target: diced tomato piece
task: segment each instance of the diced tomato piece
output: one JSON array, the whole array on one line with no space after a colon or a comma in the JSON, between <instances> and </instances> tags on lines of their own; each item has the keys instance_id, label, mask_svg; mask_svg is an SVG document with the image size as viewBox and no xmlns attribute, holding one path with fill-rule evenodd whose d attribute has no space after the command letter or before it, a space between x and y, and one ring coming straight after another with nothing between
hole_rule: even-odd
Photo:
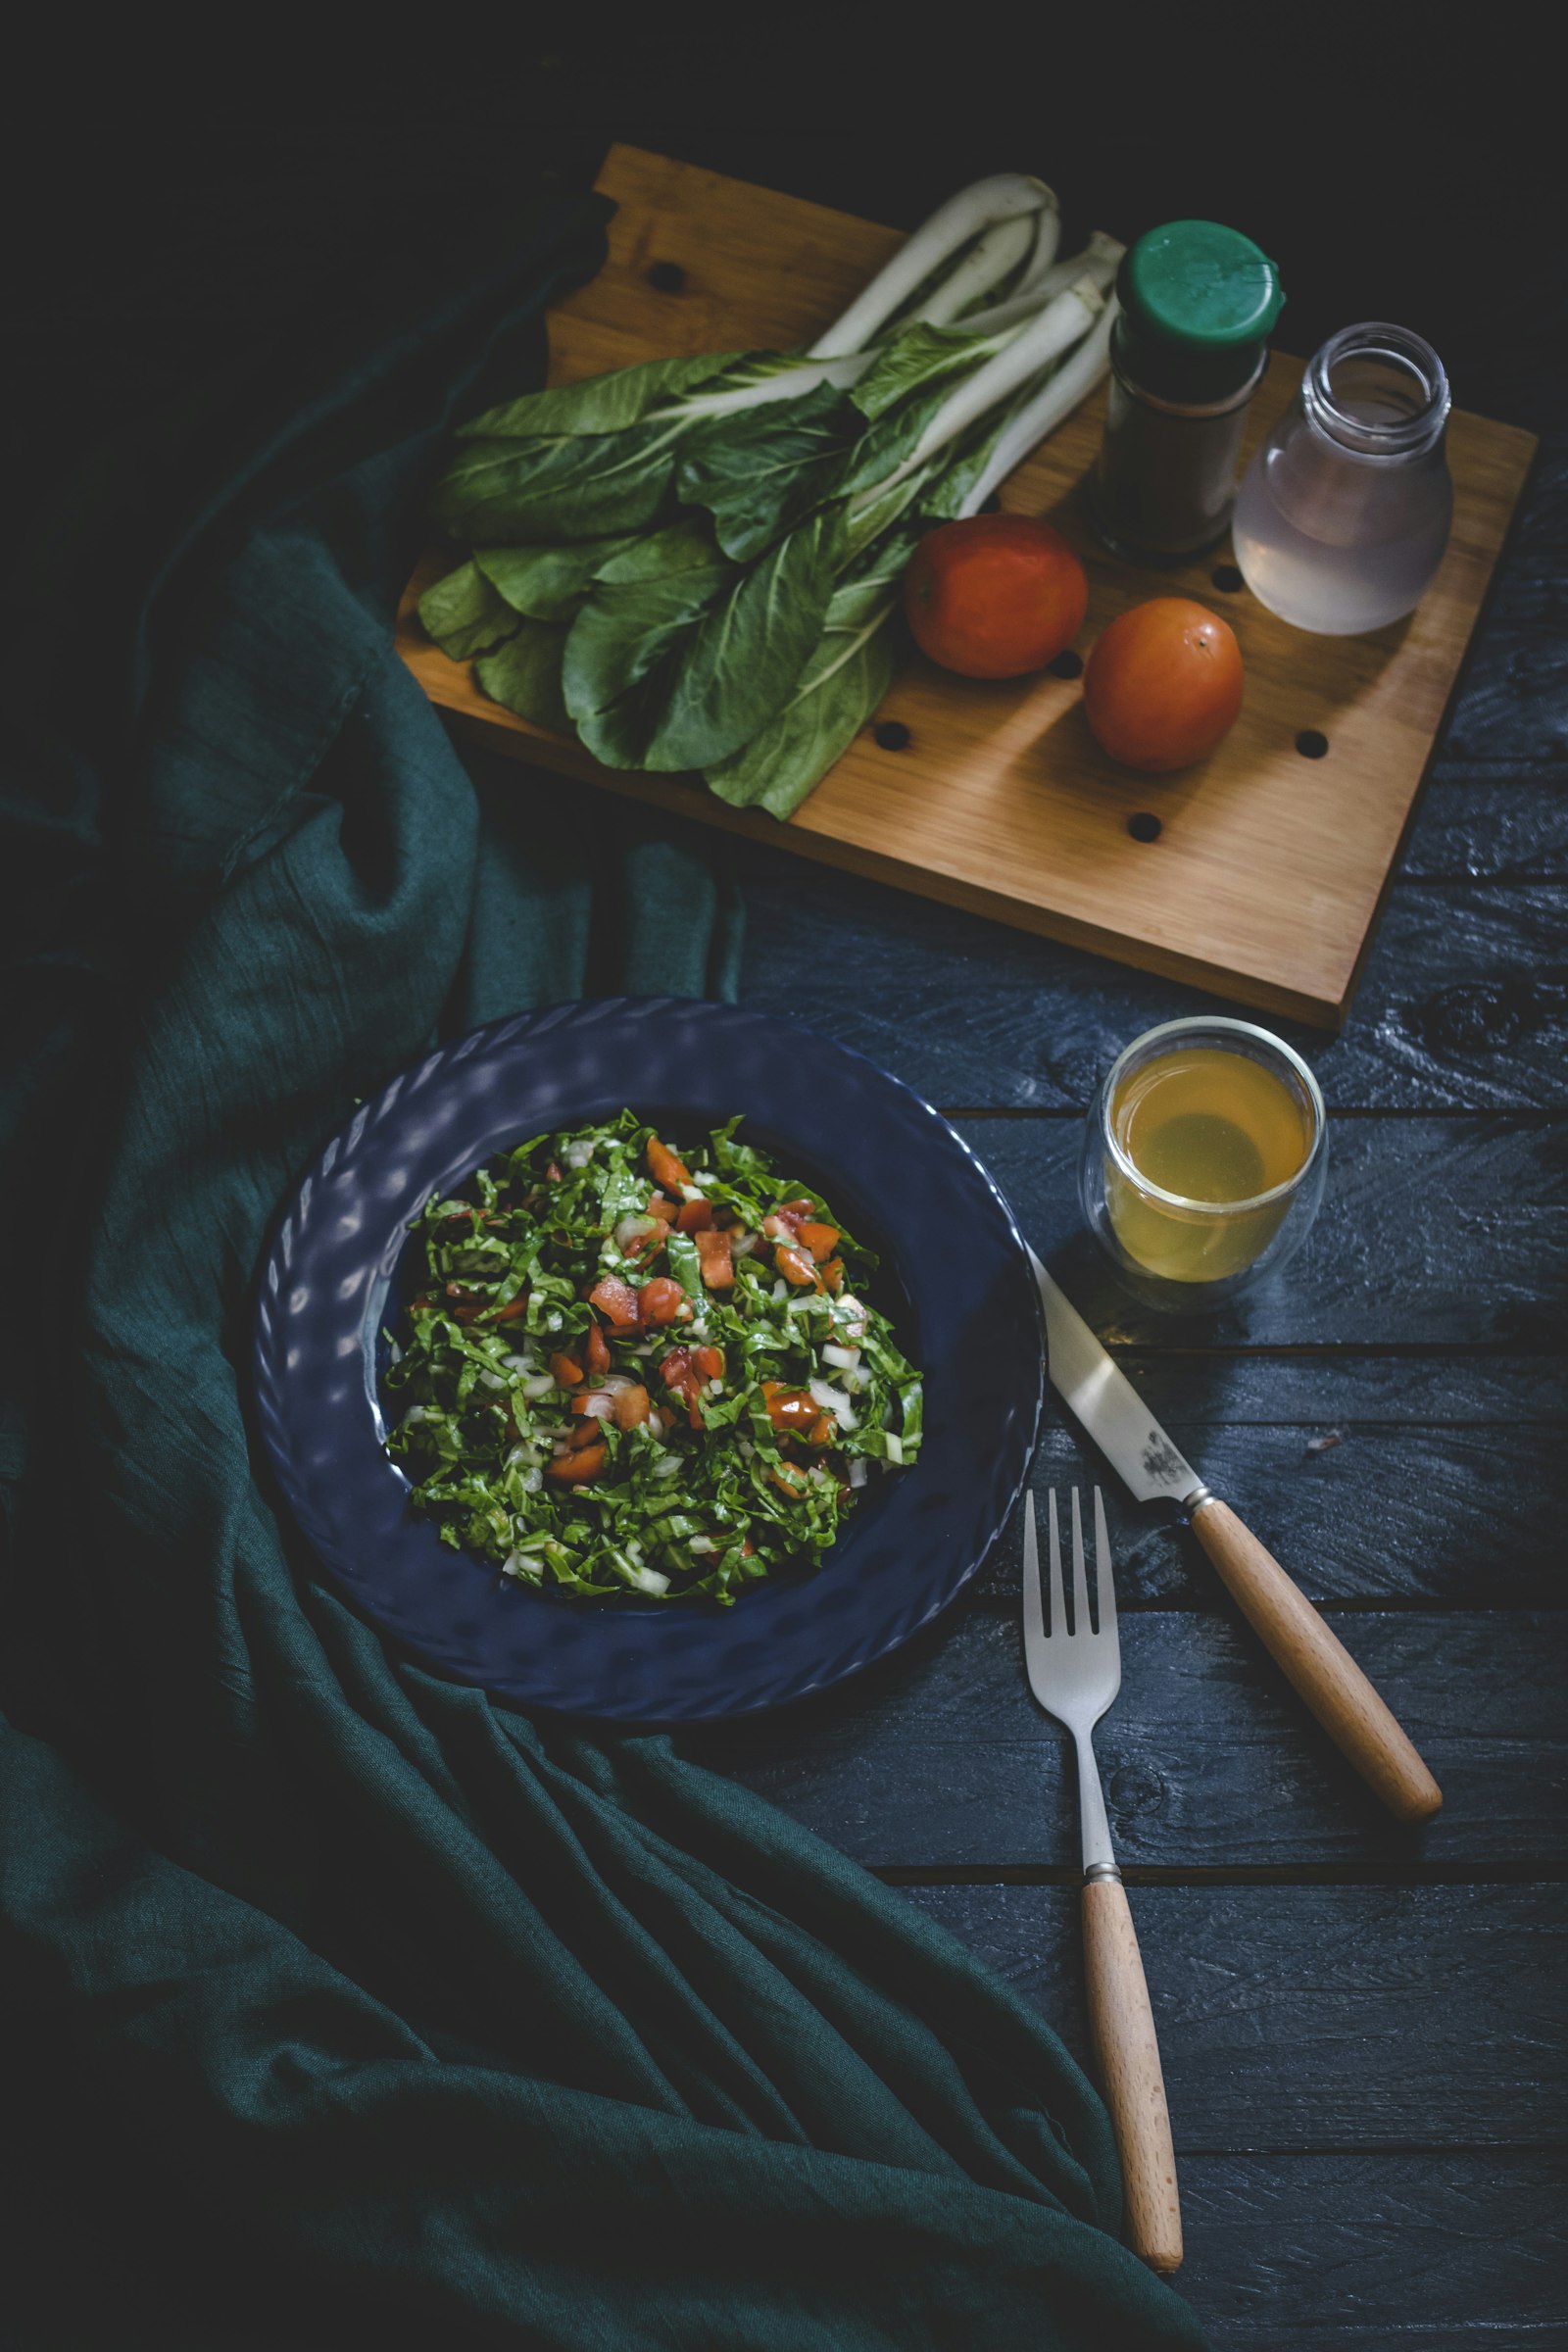
<instances>
[{"instance_id":1,"label":"diced tomato piece","mask_svg":"<svg viewBox=\"0 0 1568 2352\"><path fill-rule=\"evenodd\" d=\"M814 1203L806 1199L795 1199L779 1204L776 1213L797 1229L804 1221L815 1218L818 1213Z\"/></svg>"},{"instance_id":2,"label":"diced tomato piece","mask_svg":"<svg viewBox=\"0 0 1568 2352\"><path fill-rule=\"evenodd\" d=\"M799 1238L802 1245L809 1250L814 1260L820 1263L831 1256L839 1238L839 1230L827 1224L807 1220L799 1228Z\"/></svg>"},{"instance_id":3,"label":"diced tomato piece","mask_svg":"<svg viewBox=\"0 0 1568 2352\"><path fill-rule=\"evenodd\" d=\"M656 1190L651 1196L644 1212L659 1217L662 1222L669 1223L677 1220L677 1204Z\"/></svg>"},{"instance_id":4,"label":"diced tomato piece","mask_svg":"<svg viewBox=\"0 0 1568 2352\"><path fill-rule=\"evenodd\" d=\"M639 1260L645 1256L651 1258L664 1247L667 1229L663 1222L656 1221L646 1230L631 1237L623 1251L623 1255L629 1260Z\"/></svg>"},{"instance_id":5,"label":"diced tomato piece","mask_svg":"<svg viewBox=\"0 0 1568 2352\"><path fill-rule=\"evenodd\" d=\"M563 1180L563 1172L557 1162L553 1160L547 1164L546 1174L547 1180L553 1184L560 1184Z\"/></svg>"},{"instance_id":6,"label":"diced tomato piece","mask_svg":"<svg viewBox=\"0 0 1568 2352\"><path fill-rule=\"evenodd\" d=\"M639 1295L631 1286L615 1276L606 1276L589 1292L589 1302L600 1308L613 1326L623 1330L635 1327L639 1319Z\"/></svg>"},{"instance_id":7,"label":"diced tomato piece","mask_svg":"<svg viewBox=\"0 0 1568 2352\"><path fill-rule=\"evenodd\" d=\"M569 1448L574 1451L602 1443L602 1433L601 1417L594 1416L582 1419L576 1427L571 1430L566 1442Z\"/></svg>"},{"instance_id":8,"label":"diced tomato piece","mask_svg":"<svg viewBox=\"0 0 1568 2352\"><path fill-rule=\"evenodd\" d=\"M410 1313L427 1310L436 1302L432 1294L422 1294L410 1300Z\"/></svg>"},{"instance_id":9,"label":"diced tomato piece","mask_svg":"<svg viewBox=\"0 0 1568 2352\"><path fill-rule=\"evenodd\" d=\"M822 1412L808 1432L808 1443L814 1446L826 1446L831 1442L835 1432L836 1424L832 1416Z\"/></svg>"},{"instance_id":10,"label":"diced tomato piece","mask_svg":"<svg viewBox=\"0 0 1568 2352\"><path fill-rule=\"evenodd\" d=\"M657 1137L653 1136L649 1141L647 1152L650 1168L656 1183L667 1192L674 1192L692 1183L690 1173L676 1154Z\"/></svg>"},{"instance_id":11,"label":"diced tomato piece","mask_svg":"<svg viewBox=\"0 0 1568 2352\"><path fill-rule=\"evenodd\" d=\"M647 1283L637 1295L638 1319L644 1328L666 1326L680 1320L690 1319L692 1310L682 1286L670 1276L659 1276Z\"/></svg>"},{"instance_id":12,"label":"diced tomato piece","mask_svg":"<svg viewBox=\"0 0 1568 2352\"><path fill-rule=\"evenodd\" d=\"M444 1287L447 1310L457 1321L467 1322L474 1320L485 1308L488 1302L482 1294L476 1294L456 1283L450 1282Z\"/></svg>"},{"instance_id":13,"label":"diced tomato piece","mask_svg":"<svg viewBox=\"0 0 1568 2352\"><path fill-rule=\"evenodd\" d=\"M836 1294L842 1289L845 1277L845 1268L841 1258L829 1258L819 1269L820 1276L827 1289Z\"/></svg>"},{"instance_id":14,"label":"diced tomato piece","mask_svg":"<svg viewBox=\"0 0 1568 2352\"><path fill-rule=\"evenodd\" d=\"M610 1351L601 1327L597 1322L591 1320L585 1346L586 1372L596 1379L611 1369Z\"/></svg>"},{"instance_id":15,"label":"diced tomato piece","mask_svg":"<svg viewBox=\"0 0 1568 2352\"><path fill-rule=\"evenodd\" d=\"M610 1419L612 1413L613 1392L593 1388L570 1399L570 1411L575 1416L583 1416L593 1419ZM572 1442L577 1442L576 1433Z\"/></svg>"},{"instance_id":16,"label":"diced tomato piece","mask_svg":"<svg viewBox=\"0 0 1568 2352\"><path fill-rule=\"evenodd\" d=\"M606 1459L606 1446L601 1442L585 1444L578 1449L553 1459L546 1467L546 1477L562 1483L577 1484L590 1482L603 1467Z\"/></svg>"},{"instance_id":17,"label":"diced tomato piece","mask_svg":"<svg viewBox=\"0 0 1568 2352\"><path fill-rule=\"evenodd\" d=\"M719 1348L710 1346L701 1346L692 1350L692 1360L704 1378L710 1380L722 1380L725 1368L724 1356Z\"/></svg>"},{"instance_id":18,"label":"diced tomato piece","mask_svg":"<svg viewBox=\"0 0 1568 2352\"><path fill-rule=\"evenodd\" d=\"M793 1500L799 1500L807 1491L808 1483L805 1473L791 1463L783 1463L775 1467L769 1467L768 1476L771 1483Z\"/></svg>"},{"instance_id":19,"label":"diced tomato piece","mask_svg":"<svg viewBox=\"0 0 1568 2352\"><path fill-rule=\"evenodd\" d=\"M647 1390L639 1384L614 1391L613 1401L613 1417L617 1426L623 1430L630 1430L648 1421L651 1414L651 1402Z\"/></svg>"},{"instance_id":20,"label":"diced tomato piece","mask_svg":"<svg viewBox=\"0 0 1568 2352\"><path fill-rule=\"evenodd\" d=\"M743 1542L742 1548L743 1556L754 1556L756 1547L752 1540L748 1538Z\"/></svg>"},{"instance_id":21,"label":"diced tomato piece","mask_svg":"<svg viewBox=\"0 0 1568 2352\"><path fill-rule=\"evenodd\" d=\"M701 1377L696 1367L691 1350L678 1347L667 1352L661 1365L661 1376L669 1390L683 1398L687 1406L689 1426L700 1430L703 1426L700 1404Z\"/></svg>"},{"instance_id":22,"label":"diced tomato piece","mask_svg":"<svg viewBox=\"0 0 1568 2352\"><path fill-rule=\"evenodd\" d=\"M733 1236L728 1232L706 1230L698 1232L695 1238L703 1283L710 1290L722 1290L734 1287Z\"/></svg>"},{"instance_id":23,"label":"diced tomato piece","mask_svg":"<svg viewBox=\"0 0 1568 2352\"><path fill-rule=\"evenodd\" d=\"M485 1319L498 1324L516 1319L525 1313L529 1302L529 1293L525 1289L515 1295L513 1299Z\"/></svg>"},{"instance_id":24,"label":"diced tomato piece","mask_svg":"<svg viewBox=\"0 0 1568 2352\"><path fill-rule=\"evenodd\" d=\"M782 1432L808 1433L819 1416L821 1409L808 1390L792 1390L779 1381L768 1380L761 1383L761 1393L773 1427Z\"/></svg>"},{"instance_id":25,"label":"diced tomato piece","mask_svg":"<svg viewBox=\"0 0 1568 2352\"><path fill-rule=\"evenodd\" d=\"M796 1287L813 1287L819 1291L823 1288L822 1280L810 1258L799 1250L779 1245L775 1250L775 1264L785 1280Z\"/></svg>"},{"instance_id":26,"label":"diced tomato piece","mask_svg":"<svg viewBox=\"0 0 1568 2352\"><path fill-rule=\"evenodd\" d=\"M661 1431L665 1434L675 1426L676 1416L668 1407L660 1406L655 1408L652 1417L653 1421L658 1424Z\"/></svg>"},{"instance_id":27,"label":"diced tomato piece","mask_svg":"<svg viewBox=\"0 0 1568 2352\"><path fill-rule=\"evenodd\" d=\"M559 1387L574 1387L581 1383L584 1377L583 1367L569 1356L560 1351L550 1356L550 1368L552 1376Z\"/></svg>"},{"instance_id":28,"label":"diced tomato piece","mask_svg":"<svg viewBox=\"0 0 1568 2352\"><path fill-rule=\"evenodd\" d=\"M693 1234L710 1227L712 1223L712 1210L708 1200L701 1200L683 1202L678 1212L676 1222L678 1228L682 1233Z\"/></svg>"}]
</instances>

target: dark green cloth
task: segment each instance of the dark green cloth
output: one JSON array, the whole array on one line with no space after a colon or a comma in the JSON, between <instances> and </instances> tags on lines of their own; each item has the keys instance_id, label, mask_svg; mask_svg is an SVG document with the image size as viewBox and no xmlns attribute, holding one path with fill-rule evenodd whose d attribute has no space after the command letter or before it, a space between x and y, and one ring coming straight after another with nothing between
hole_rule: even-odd
<instances>
[{"instance_id":1,"label":"dark green cloth","mask_svg":"<svg viewBox=\"0 0 1568 2352\"><path fill-rule=\"evenodd\" d=\"M12 948L6 1125L8 1552L0 1679L0 1922L11 2186L0 2208L6 2342L19 2346L511 2344L612 2348L1153 2347L1200 2343L1191 2314L1115 2242L1119 2190L1103 2110L1052 2033L910 1904L661 1739L585 1740L413 1667L320 1588L270 1505L244 1418L252 1287L268 1220L351 1103L445 1033L582 990L733 991L739 914L705 858L603 800L515 770L481 793L390 649L389 616L418 543L420 499L452 416L538 374L542 303L599 257L599 208L564 201L499 244L487 269L412 270L87 451L23 565L26 701L6 752L4 862Z\"/></svg>"}]
</instances>

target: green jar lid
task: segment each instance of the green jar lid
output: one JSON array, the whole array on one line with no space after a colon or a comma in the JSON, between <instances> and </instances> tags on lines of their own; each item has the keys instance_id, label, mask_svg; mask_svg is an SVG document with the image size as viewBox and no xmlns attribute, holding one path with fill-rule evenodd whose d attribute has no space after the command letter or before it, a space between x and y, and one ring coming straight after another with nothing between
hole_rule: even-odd
<instances>
[{"instance_id":1,"label":"green jar lid","mask_svg":"<svg viewBox=\"0 0 1568 2352\"><path fill-rule=\"evenodd\" d=\"M1275 265L1248 237L1216 222L1182 220L1156 227L1138 239L1123 259L1116 282L1122 313L1117 331L1117 354L1124 368L1144 389L1162 399L1202 404L1241 390L1255 372L1284 301Z\"/></svg>"}]
</instances>

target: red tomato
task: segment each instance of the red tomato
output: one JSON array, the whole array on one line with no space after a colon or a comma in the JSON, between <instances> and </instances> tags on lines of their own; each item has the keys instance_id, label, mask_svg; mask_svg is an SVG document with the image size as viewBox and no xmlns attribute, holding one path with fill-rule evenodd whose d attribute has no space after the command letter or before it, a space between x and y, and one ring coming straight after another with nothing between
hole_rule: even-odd
<instances>
[{"instance_id":1,"label":"red tomato","mask_svg":"<svg viewBox=\"0 0 1568 2352\"><path fill-rule=\"evenodd\" d=\"M1086 717L1102 750L1121 763L1152 773L1182 768L1209 754L1226 735L1242 710L1243 666L1236 637L1227 622L1192 600L1167 596L1146 602L1121 614L1102 633L1092 652L1082 680Z\"/></svg>"},{"instance_id":2,"label":"red tomato","mask_svg":"<svg viewBox=\"0 0 1568 2352\"><path fill-rule=\"evenodd\" d=\"M597 1323L591 1320L586 1341L586 1364L588 1373L599 1377L611 1369L611 1355L601 1328Z\"/></svg>"},{"instance_id":3,"label":"red tomato","mask_svg":"<svg viewBox=\"0 0 1568 2352\"><path fill-rule=\"evenodd\" d=\"M676 1154L656 1136L651 1136L647 1149L650 1167L656 1183L671 1194L691 1182L689 1171Z\"/></svg>"},{"instance_id":4,"label":"red tomato","mask_svg":"<svg viewBox=\"0 0 1568 2352\"><path fill-rule=\"evenodd\" d=\"M1012 677L1042 668L1065 649L1084 622L1089 587L1082 562L1059 534L1045 523L1022 514L974 515L941 526L923 537L906 572L903 608L919 648L942 666L967 676L985 678Z\"/></svg>"},{"instance_id":5,"label":"red tomato","mask_svg":"<svg viewBox=\"0 0 1568 2352\"><path fill-rule=\"evenodd\" d=\"M593 1479L604 1466L607 1448L603 1443L588 1443L578 1449L557 1457L546 1465L545 1475L555 1481L567 1484L587 1483Z\"/></svg>"},{"instance_id":6,"label":"red tomato","mask_svg":"<svg viewBox=\"0 0 1568 2352\"><path fill-rule=\"evenodd\" d=\"M635 1326L639 1319L639 1294L615 1276L604 1276L589 1294L589 1301L608 1316L612 1324L623 1330Z\"/></svg>"},{"instance_id":7,"label":"red tomato","mask_svg":"<svg viewBox=\"0 0 1568 2352\"><path fill-rule=\"evenodd\" d=\"M620 1429L629 1430L649 1421L651 1405L647 1390L640 1384L614 1391L613 1405L613 1418Z\"/></svg>"},{"instance_id":8,"label":"red tomato","mask_svg":"<svg viewBox=\"0 0 1568 2352\"><path fill-rule=\"evenodd\" d=\"M668 1325L676 1321L690 1319L691 1310L682 1286L671 1277L662 1276L655 1278L643 1287L638 1296L639 1320L644 1328Z\"/></svg>"},{"instance_id":9,"label":"red tomato","mask_svg":"<svg viewBox=\"0 0 1568 2352\"><path fill-rule=\"evenodd\" d=\"M727 1231L702 1230L695 1236L702 1278L708 1289L714 1290L733 1288L735 1279L733 1261L733 1236Z\"/></svg>"}]
</instances>

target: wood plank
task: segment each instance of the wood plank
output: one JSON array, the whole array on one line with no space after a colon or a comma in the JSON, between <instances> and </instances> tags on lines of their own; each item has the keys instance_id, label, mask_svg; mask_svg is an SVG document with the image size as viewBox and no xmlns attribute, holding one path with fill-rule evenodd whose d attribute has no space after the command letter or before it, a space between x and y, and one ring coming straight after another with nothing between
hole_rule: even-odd
<instances>
[{"instance_id":1,"label":"wood plank","mask_svg":"<svg viewBox=\"0 0 1568 2352\"><path fill-rule=\"evenodd\" d=\"M1332 1120L1329 1182L1318 1223L1298 1257L1253 1296L1204 1318L1165 1316L1142 1307L1120 1289L1082 1227L1075 1190L1081 1122L1068 1118L965 1118L957 1122L1011 1202L1021 1228L1102 1337L1116 1344L1331 1347L1460 1346L1555 1354L1561 1349L1568 1303L1568 1122L1520 1124L1505 1118L1407 1118L1369 1116Z\"/></svg>"},{"instance_id":2,"label":"wood plank","mask_svg":"<svg viewBox=\"0 0 1568 2352\"><path fill-rule=\"evenodd\" d=\"M1485 768L1461 762L1444 762L1430 777L1398 869L1401 879L1458 882L1466 888L1487 880L1537 881L1568 878L1568 780L1561 763L1499 761Z\"/></svg>"},{"instance_id":3,"label":"wood plank","mask_svg":"<svg viewBox=\"0 0 1568 2352\"><path fill-rule=\"evenodd\" d=\"M430 698L493 747L751 839L781 841L796 852L1323 1026L1343 1018L1390 868L1535 447L1532 435L1455 411L1448 434L1456 496L1453 533L1440 576L1410 619L1367 638L1313 638L1279 621L1244 592L1225 600L1248 664L1248 702L1230 737L1202 765L1162 781L1134 778L1100 756L1082 719L1080 685L1049 675L994 684L960 680L911 661L883 707L906 731L904 749L884 749L866 729L787 826L726 808L686 780L602 770L576 742L550 737L502 711L423 637L412 606L448 558L425 563L405 599L397 642ZM598 184L619 203L605 270L552 314L553 380L567 380L662 353L806 342L899 243L895 232L623 146L612 151ZM1120 610L1154 593L1213 595L1211 556L1175 571L1144 570L1106 557L1088 526L1081 488L1101 439L1103 392L1088 401L1005 486L1005 505L1050 516L1081 550L1091 578L1087 644ZM1250 411L1251 435L1265 434L1296 391L1301 366L1277 354ZM687 273L677 302L650 284L652 261L676 262ZM1149 808L1162 817L1157 845L1132 840L1128 819ZM1306 762L1295 746L1307 728L1328 736L1328 756Z\"/></svg>"},{"instance_id":4,"label":"wood plank","mask_svg":"<svg viewBox=\"0 0 1568 2352\"><path fill-rule=\"evenodd\" d=\"M1158 1021L1212 1009L1203 997L964 914L747 848L734 863L748 908L745 1001L836 1034L941 1104L1025 1109L1084 1106L1122 1045ZM1394 888L1361 987L1356 1018L1330 1042L1294 1023L1274 1024L1308 1055L1335 1108L1547 1108L1568 1106L1568 891L1558 882L1517 887ZM847 931L856 941L853 963L843 960Z\"/></svg>"},{"instance_id":5,"label":"wood plank","mask_svg":"<svg viewBox=\"0 0 1568 2352\"><path fill-rule=\"evenodd\" d=\"M1568 2160L1559 2154L1461 2156L1239 2156L1191 2158L1181 2168L1187 2259L1176 2282L1209 2328L1216 2352L1560 2352L1568 2339Z\"/></svg>"},{"instance_id":6,"label":"wood plank","mask_svg":"<svg viewBox=\"0 0 1568 2352\"><path fill-rule=\"evenodd\" d=\"M1178 1408L1163 1425L1216 1493L1228 1498L1317 1604L1560 1607L1568 1602L1561 1567L1563 1530L1568 1524L1568 1452L1559 1430L1548 1435L1540 1428L1364 1428L1352 1422L1214 1427L1187 1421ZM1121 1603L1126 1606L1227 1608L1222 1587L1192 1534L1169 1510L1136 1504L1074 1426L1059 1411L1050 1416L1030 1478L1042 1509L1048 1488L1102 1486ZM983 1573L977 1592L1016 1605L1021 1593L1021 1526L1016 1515Z\"/></svg>"},{"instance_id":7,"label":"wood plank","mask_svg":"<svg viewBox=\"0 0 1568 2352\"><path fill-rule=\"evenodd\" d=\"M1568 1865L1568 1732L1560 1697L1568 1642L1564 1613L1333 1615L1334 1628L1396 1712L1446 1789L1446 1809L1419 1840L1388 1821L1233 1614L1129 1613L1122 1627L1123 1684L1117 1705L1096 1736L1119 1859L1130 1870L1404 1871L1427 1863L1486 1870L1521 1864L1547 1874ZM888 1869L1076 1868L1078 1823L1069 1749L1026 1690L1015 1615L971 1608L827 1696L773 1717L681 1736L681 1750L743 1781L859 1861Z\"/></svg>"},{"instance_id":8,"label":"wood plank","mask_svg":"<svg viewBox=\"0 0 1568 2352\"><path fill-rule=\"evenodd\" d=\"M1568 1918L1557 1886L1139 1886L1131 1898L1158 2036L1177 2151L1561 2146L1568 2113ZM911 1886L903 1890L1039 2010L1091 2072L1077 1887L1004 1886ZM1420 2032L1412 2031L1412 2004L1421 2004Z\"/></svg>"}]
</instances>

